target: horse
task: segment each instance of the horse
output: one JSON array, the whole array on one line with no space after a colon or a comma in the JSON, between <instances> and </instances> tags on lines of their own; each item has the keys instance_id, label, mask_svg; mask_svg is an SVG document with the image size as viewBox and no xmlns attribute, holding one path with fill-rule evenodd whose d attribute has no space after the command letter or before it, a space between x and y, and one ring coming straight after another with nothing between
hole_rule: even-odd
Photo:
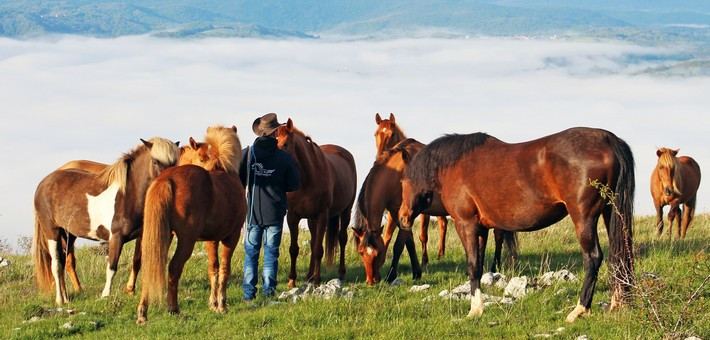
<instances>
[{"instance_id":1,"label":"horse","mask_svg":"<svg viewBox=\"0 0 710 340\"><path fill-rule=\"evenodd\" d=\"M375 120L377 127L375 133L375 138L377 150L376 158L381 156L385 151L390 149L407 138L396 122L394 114L390 113L389 119L382 119L378 113L376 113ZM420 233L419 238L422 245L422 266L426 266L429 260L427 248L428 238L428 229L430 218L429 214L421 214L420 221ZM445 216L437 216L439 233L439 245L438 258L440 259L445 253L445 243L448 220ZM387 224L383 238L385 246L385 250L387 249L395 228L397 218L388 212ZM413 252L409 256L416 256Z\"/></svg>"},{"instance_id":2,"label":"horse","mask_svg":"<svg viewBox=\"0 0 710 340\"><path fill-rule=\"evenodd\" d=\"M298 241L298 223L303 218L307 218L311 239L311 256L307 280L317 285L321 282L320 268L324 253L323 242L324 236L326 240L325 254L327 266L333 265L336 245L339 239L340 251L340 262L338 272L339 279L343 280L345 273L345 248L347 241L347 230L351 216L351 210L354 203L356 190L356 169L354 159L350 152L338 145L327 145L319 146L301 131L294 127L293 121L289 118L286 124L279 127L277 131L278 147L292 156L299 170L301 178L300 189L287 193L287 222L291 237L289 250L291 261L288 285L295 288L296 272L296 262L299 250Z\"/></svg>"},{"instance_id":3,"label":"horse","mask_svg":"<svg viewBox=\"0 0 710 340\"><path fill-rule=\"evenodd\" d=\"M469 317L481 315L483 311L483 299L480 286L488 229L502 229L512 231L534 231L550 226L569 214L574 224L581 247L585 274L579 301L574 309L567 317L567 322L573 322L580 316L589 314L598 271L602 261L602 253L597 234L598 218L602 216L609 236L612 285L611 310L619 307L624 301L633 282L632 220L635 184L633 155L627 143L609 131L589 128L572 128L558 133L523 143L509 144L484 133L444 135L426 146L409 162L402 185L402 205L399 211L400 222L405 229L411 227L413 218L432 204L434 192L439 192L444 206L454 219L456 229L465 249L472 295ZM592 185L594 180L613 192L609 203Z\"/></svg>"},{"instance_id":4,"label":"horse","mask_svg":"<svg viewBox=\"0 0 710 340\"><path fill-rule=\"evenodd\" d=\"M166 139L156 137L146 141L141 139L142 144L125 154L118 161L96 174L77 169L63 169L52 172L39 183L34 196L35 224L33 244L33 256L35 277L40 289L49 291L53 283L56 290L55 302L59 305L68 302L64 280L65 254L62 250L61 242L66 241L66 253L73 252L73 242L77 236L94 240L109 241L109 254L106 272L106 283L101 295L106 298L110 293L113 278L116 272L123 244L139 236L142 223L144 196L150 182L164 169L174 165L178 157L178 148L176 144Z\"/></svg>"},{"instance_id":5,"label":"horse","mask_svg":"<svg viewBox=\"0 0 710 340\"><path fill-rule=\"evenodd\" d=\"M168 311L172 314L179 313L177 298L178 285L184 265L191 255L196 241L206 241L206 249L208 256L208 275L211 287L209 301L210 309L221 314L227 311L226 294L231 268L231 259L237 245L246 216L247 207L244 188L237 173L241 160L241 147L236 127L229 128L218 126L208 128L205 140L210 156L202 166L190 164L173 167L162 172L152 183L146 192L142 249L144 270L141 296L137 311L137 324L146 323L149 301L161 302L165 281L167 256L173 233L178 238L177 246L170 262L168 273ZM223 245L220 264L217 253L220 241ZM190 155L183 152L184 158Z\"/></svg>"},{"instance_id":6,"label":"horse","mask_svg":"<svg viewBox=\"0 0 710 340\"><path fill-rule=\"evenodd\" d=\"M657 214L657 233L660 238L662 234L664 226L662 214L664 205L671 205L668 216L669 222L668 235L671 237L674 218L677 222L677 238L684 238L687 230L693 220L696 203L696 195L699 187L701 176L699 165L693 158L686 156L676 157L679 149L673 150L666 148L657 149L658 162L651 175L651 192ZM684 206L681 214L680 204Z\"/></svg>"},{"instance_id":7,"label":"horse","mask_svg":"<svg viewBox=\"0 0 710 340\"><path fill-rule=\"evenodd\" d=\"M378 157L364 181L359 194L355 218L355 224L353 228L355 236L354 240L357 251L363 261L366 271L367 283L372 285L380 280L379 270L383 265L388 245L388 240L382 237L382 224L383 212L387 211L389 216L398 216L398 211L401 204L402 192L401 181L409 158L419 152L425 145L411 138L402 141ZM394 247L394 254L390 268L386 277L386 281L391 282L397 277L397 268L400 256L405 245L409 253L414 279L420 278L422 270L417 259L411 235L400 231ZM500 262L502 244L505 241L509 257L516 252L515 233L501 230L495 230L496 244L495 260L490 271L495 271ZM423 212L435 216L447 216L448 212L444 208L439 195L435 192L433 205ZM387 226L398 224L398 221L390 218L387 222ZM420 228L427 228L425 224Z\"/></svg>"}]
</instances>

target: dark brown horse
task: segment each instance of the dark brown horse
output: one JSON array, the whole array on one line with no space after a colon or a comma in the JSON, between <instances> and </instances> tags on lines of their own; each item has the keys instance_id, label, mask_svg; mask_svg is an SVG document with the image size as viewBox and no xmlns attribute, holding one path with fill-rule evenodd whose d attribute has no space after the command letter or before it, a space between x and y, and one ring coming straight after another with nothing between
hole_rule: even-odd
<instances>
[{"instance_id":1,"label":"dark brown horse","mask_svg":"<svg viewBox=\"0 0 710 340\"><path fill-rule=\"evenodd\" d=\"M161 301L165 282L167 256L173 233L177 238L177 246L169 265L168 282L168 312L178 314L177 291L184 265L191 255L196 241L207 241L206 248L208 255L208 274L211 287L209 307L216 312L226 312L226 292L231 271L231 258L236 248L246 216L246 205L245 192L237 172L241 158L241 146L235 128L218 127L207 128L206 142L214 158L209 158L206 167L213 169L209 171L202 167L190 164L171 168L164 171L151 184L146 194L142 249L143 257L143 275L142 292L137 311L137 324L146 323L149 301ZM217 255L219 241L224 246L221 253L221 265Z\"/></svg>"},{"instance_id":2,"label":"dark brown horse","mask_svg":"<svg viewBox=\"0 0 710 340\"><path fill-rule=\"evenodd\" d=\"M390 113L389 119L382 119L378 112L374 118L377 125L375 133L375 138L377 150L376 158L399 143L407 138L396 122L394 114ZM429 214L421 214L420 221L420 232L419 237L422 247L422 266L426 266L429 260L427 248L428 238L428 229L430 218ZM445 215L443 216L437 216L439 233L439 243L438 258L441 258L445 253L446 234L448 221ZM388 210L387 224L383 236L385 249L387 249L395 228L397 219L396 215L391 215ZM411 252L409 256L415 256Z\"/></svg>"},{"instance_id":3,"label":"dark brown horse","mask_svg":"<svg viewBox=\"0 0 710 340\"><path fill-rule=\"evenodd\" d=\"M697 191L699 187L701 176L699 165L695 160L687 156L676 157L679 149L673 150L665 148L657 149L658 162L651 176L651 192L657 214L657 221L658 235L661 236L664 227L663 218L663 208L666 204L671 206L668 216L669 221L668 234L671 237L674 218L677 222L677 238L684 238L694 216ZM684 205L682 213L679 205Z\"/></svg>"},{"instance_id":4,"label":"dark brown horse","mask_svg":"<svg viewBox=\"0 0 710 340\"><path fill-rule=\"evenodd\" d=\"M403 227L410 227L415 216L432 204L434 192L440 192L444 206L454 219L457 232L465 248L472 293L470 316L482 315L483 299L480 287L487 236L490 228L514 231L534 231L554 224L569 214L575 225L577 236L581 245L585 275L580 298L576 307L566 318L570 322L590 311L598 270L602 261L602 253L597 234L598 216L603 216L609 237L610 249L610 271L612 279L612 309L622 303L633 280L633 252L631 246L634 190L635 188L633 154L626 143L608 131L588 128L573 128L529 142L509 144L483 133L464 135L448 135L437 139L420 151L409 164L402 187L403 197L400 217ZM611 206L590 183L593 179L609 187L616 194Z\"/></svg>"},{"instance_id":5,"label":"dark brown horse","mask_svg":"<svg viewBox=\"0 0 710 340\"><path fill-rule=\"evenodd\" d=\"M64 278L64 269L66 262L66 255L61 246L64 240L67 244L66 252L73 251L73 240L77 237L109 241L109 256L106 274L106 283L101 297L109 296L113 278L116 272L123 244L139 236L142 223L144 196L149 184L163 169L174 165L178 157L178 149L176 144L161 138L154 138L126 154L115 163L96 174L76 169L56 170L43 179L38 186L34 197L35 213L35 234L33 242L33 253L35 276L41 289L50 290L53 283L56 289L56 303L60 304L68 302Z\"/></svg>"},{"instance_id":6,"label":"dark brown horse","mask_svg":"<svg viewBox=\"0 0 710 340\"><path fill-rule=\"evenodd\" d=\"M382 229L381 225L384 211L388 212L388 216L397 216L402 200L402 188L401 183L408 159L418 153L425 145L413 139L405 139L379 156L364 181L359 194L354 227L356 249L363 261L366 272L368 284L372 285L380 280L379 271L383 264L388 246L388 240L382 238ZM400 230L394 248L392 263L385 279L390 282L397 277L397 268L400 256L405 245L409 253L414 279L420 278L422 271L417 260L415 247L411 235L411 230ZM510 257L516 250L515 233L502 230L495 230L496 246L495 260L492 266L492 271L496 271L496 265L500 263L501 248L504 240ZM441 202L439 194L435 193L432 205L423 212L433 216L448 215ZM387 226L399 224L397 220L387 220ZM423 224L422 229L428 227Z\"/></svg>"},{"instance_id":7,"label":"dark brown horse","mask_svg":"<svg viewBox=\"0 0 710 340\"><path fill-rule=\"evenodd\" d=\"M289 118L286 124L277 129L278 146L292 156L299 170L301 178L301 185L299 190L287 194L288 203L287 220L291 237L290 252L291 264L289 279L289 287L294 287L296 278L296 261L299 250L298 241L298 225L301 219L307 218L311 237L311 257L307 279L317 285L321 280L321 264L324 253L323 242L324 236L326 240L325 255L327 265L333 265L336 245L339 239L340 251L339 278L343 280L345 272L345 248L347 241L347 232L356 190L356 170L353 156L345 149L336 145L327 145L319 146L302 132L294 127L293 121Z\"/></svg>"}]
</instances>

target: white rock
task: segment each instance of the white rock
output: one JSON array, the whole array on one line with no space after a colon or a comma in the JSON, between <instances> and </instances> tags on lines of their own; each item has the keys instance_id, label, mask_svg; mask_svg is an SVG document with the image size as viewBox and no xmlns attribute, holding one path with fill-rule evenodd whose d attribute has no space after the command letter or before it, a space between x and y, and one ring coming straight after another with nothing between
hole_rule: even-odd
<instances>
[{"instance_id":1,"label":"white rock","mask_svg":"<svg viewBox=\"0 0 710 340\"><path fill-rule=\"evenodd\" d=\"M342 289L342 281L337 278L331 280L325 285L336 287L340 289L341 287Z\"/></svg>"},{"instance_id":2,"label":"white rock","mask_svg":"<svg viewBox=\"0 0 710 340\"><path fill-rule=\"evenodd\" d=\"M507 296L511 296L515 298L520 298L524 296L528 293L528 279L525 275L520 277L513 277L505 288L504 293Z\"/></svg>"},{"instance_id":3,"label":"white rock","mask_svg":"<svg viewBox=\"0 0 710 340\"><path fill-rule=\"evenodd\" d=\"M558 271L554 274L555 278L558 282L561 281L567 281L574 282L578 281L577 277L572 273L565 269L563 269Z\"/></svg>"},{"instance_id":4,"label":"white rock","mask_svg":"<svg viewBox=\"0 0 710 340\"><path fill-rule=\"evenodd\" d=\"M481 281L480 281L482 285L490 286L495 284L497 287L499 281L502 280L507 282L507 277L501 273L497 273L487 272L482 275ZM500 288L505 287L505 283L504 285Z\"/></svg>"},{"instance_id":5,"label":"white rock","mask_svg":"<svg viewBox=\"0 0 710 340\"><path fill-rule=\"evenodd\" d=\"M588 340L588 336L586 335L581 335L577 337L576 340Z\"/></svg>"},{"instance_id":6,"label":"white rock","mask_svg":"<svg viewBox=\"0 0 710 340\"><path fill-rule=\"evenodd\" d=\"M508 285L507 277L504 276L506 275L502 275L502 277L498 279L495 283L495 287L503 289Z\"/></svg>"},{"instance_id":7,"label":"white rock","mask_svg":"<svg viewBox=\"0 0 710 340\"><path fill-rule=\"evenodd\" d=\"M62 327L62 328L67 329L69 329L73 327L73 324L70 322L65 323Z\"/></svg>"},{"instance_id":8,"label":"white rock","mask_svg":"<svg viewBox=\"0 0 710 340\"><path fill-rule=\"evenodd\" d=\"M204 251L199 251L201 252L193 253L192 256L195 257L203 257L207 256L207 253Z\"/></svg>"},{"instance_id":9,"label":"white rock","mask_svg":"<svg viewBox=\"0 0 710 340\"><path fill-rule=\"evenodd\" d=\"M550 286L555 284L557 280L555 278L555 274L557 274L553 271L550 271L545 273L539 278L538 283L543 286Z\"/></svg>"},{"instance_id":10,"label":"white rock","mask_svg":"<svg viewBox=\"0 0 710 340\"><path fill-rule=\"evenodd\" d=\"M283 303L279 301L270 301L268 305L271 306L279 305Z\"/></svg>"},{"instance_id":11,"label":"white rock","mask_svg":"<svg viewBox=\"0 0 710 340\"><path fill-rule=\"evenodd\" d=\"M702 340L701 338L693 336L689 337L688 337L683 340Z\"/></svg>"},{"instance_id":12,"label":"white rock","mask_svg":"<svg viewBox=\"0 0 710 340\"><path fill-rule=\"evenodd\" d=\"M537 334L532 337L536 338L549 338L552 336L549 334Z\"/></svg>"},{"instance_id":13,"label":"white rock","mask_svg":"<svg viewBox=\"0 0 710 340\"><path fill-rule=\"evenodd\" d=\"M449 295L449 291L445 289L446 290L441 291L439 294L440 297L443 297Z\"/></svg>"},{"instance_id":14,"label":"white rock","mask_svg":"<svg viewBox=\"0 0 710 340\"><path fill-rule=\"evenodd\" d=\"M471 286L469 282L467 282L454 288L452 291L453 294L464 294L471 293Z\"/></svg>"},{"instance_id":15,"label":"white rock","mask_svg":"<svg viewBox=\"0 0 710 340\"><path fill-rule=\"evenodd\" d=\"M555 332L560 333L564 331L565 329L565 327L560 327L556 329Z\"/></svg>"},{"instance_id":16,"label":"white rock","mask_svg":"<svg viewBox=\"0 0 710 340\"><path fill-rule=\"evenodd\" d=\"M430 285L428 284L424 284L422 285L418 285L420 286L415 285L411 287L409 291L412 292L416 292L426 290L430 288Z\"/></svg>"},{"instance_id":17,"label":"white rock","mask_svg":"<svg viewBox=\"0 0 710 340\"><path fill-rule=\"evenodd\" d=\"M402 284L403 283L402 279L398 278L396 278L392 283L391 281L390 286L398 286Z\"/></svg>"},{"instance_id":18,"label":"white rock","mask_svg":"<svg viewBox=\"0 0 710 340\"><path fill-rule=\"evenodd\" d=\"M428 302L431 301L436 297L433 295L429 295L427 296L420 301L424 302Z\"/></svg>"},{"instance_id":19,"label":"white rock","mask_svg":"<svg viewBox=\"0 0 710 340\"><path fill-rule=\"evenodd\" d=\"M0 267L4 267L12 265L10 264L12 263L8 260L3 258L0 258Z\"/></svg>"},{"instance_id":20,"label":"white rock","mask_svg":"<svg viewBox=\"0 0 710 340\"><path fill-rule=\"evenodd\" d=\"M33 317L28 320L23 321L23 325L25 323L32 323L36 322L40 320L40 317L36 316Z\"/></svg>"},{"instance_id":21,"label":"white rock","mask_svg":"<svg viewBox=\"0 0 710 340\"><path fill-rule=\"evenodd\" d=\"M352 299L354 295L354 292L350 291L343 293L343 298L348 299Z\"/></svg>"}]
</instances>

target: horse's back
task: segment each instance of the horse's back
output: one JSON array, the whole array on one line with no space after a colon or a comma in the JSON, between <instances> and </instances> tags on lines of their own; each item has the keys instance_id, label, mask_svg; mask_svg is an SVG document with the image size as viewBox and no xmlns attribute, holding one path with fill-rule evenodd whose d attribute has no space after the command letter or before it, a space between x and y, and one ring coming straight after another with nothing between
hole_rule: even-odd
<instances>
[{"instance_id":1,"label":"horse's back","mask_svg":"<svg viewBox=\"0 0 710 340\"><path fill-rule=\"evenodd\" d=\"M73 160L66 163L56 170L75 169L79 169L87 171L93 173L98 173L105 169L109 165L88 160Z\"/></svg>"},{"instance_id":2,"label":"horse's back","mask_svg":"<svg viewBox=\"0 0 710 340\"><path fill-rule=\"evenodd\" d=\"M330 211L339 213L353 204L355 198L356 186L357 186L356 169L354 158L348 150L337 145L328 144L320 146L329 164L329 168L333 176L333 187L332 192L333 202Z\"/></svg>"},{"instance_id":3,"label":"horse's back","mask_svg":"<svg viewBox=\"0 0 710 340\"><path fill-rule=\"evenodd\" d=\"M701 178L701 173L699 165L692 157L686 156L682 156L677 158L683 167L682 176L684 189L683 187L684 196L687 196L688 199L694 198L699 186ZM687 194L686 191L691 191L693 194Z\"/></svg>"}]
</instances>

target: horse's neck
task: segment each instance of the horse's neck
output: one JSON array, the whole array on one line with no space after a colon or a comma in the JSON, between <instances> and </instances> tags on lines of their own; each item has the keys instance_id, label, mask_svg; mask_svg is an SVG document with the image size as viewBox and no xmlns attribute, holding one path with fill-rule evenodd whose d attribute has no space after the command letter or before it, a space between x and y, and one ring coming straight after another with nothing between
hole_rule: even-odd
<instances>
[{"instance_id":1,"label":"horse's neck","mask_svg":"<svg viewBox=\"0 0 710 340\"><path fill-rule=\"evenodd\" d=\"M317 170L327 171L327 162L321 149L311 142L309 142L304 138L299 142L299 146L295 148L296 157L294 157L300 172L301 180L301 188L308 187L310 183L316 182L320 178L321 180L323 176L319 176L315 173L323 173Z\"/></svg>"},{"instance_id":2,"label":"horse's neck","mask_svg":"<svg viewBox=\"0 0 710 340\"><path fill-rule=\"evenodd\" d=\"M126 182L126 191L122 198L124 201L124 206L129 207L133 213L141 214L143 209L145 199L145 195L151 180L146 174L147 172L147 167L151 165L151 158L149 152L136 158L132 163L128 170Z\"/></svg>"}]
</instances>

